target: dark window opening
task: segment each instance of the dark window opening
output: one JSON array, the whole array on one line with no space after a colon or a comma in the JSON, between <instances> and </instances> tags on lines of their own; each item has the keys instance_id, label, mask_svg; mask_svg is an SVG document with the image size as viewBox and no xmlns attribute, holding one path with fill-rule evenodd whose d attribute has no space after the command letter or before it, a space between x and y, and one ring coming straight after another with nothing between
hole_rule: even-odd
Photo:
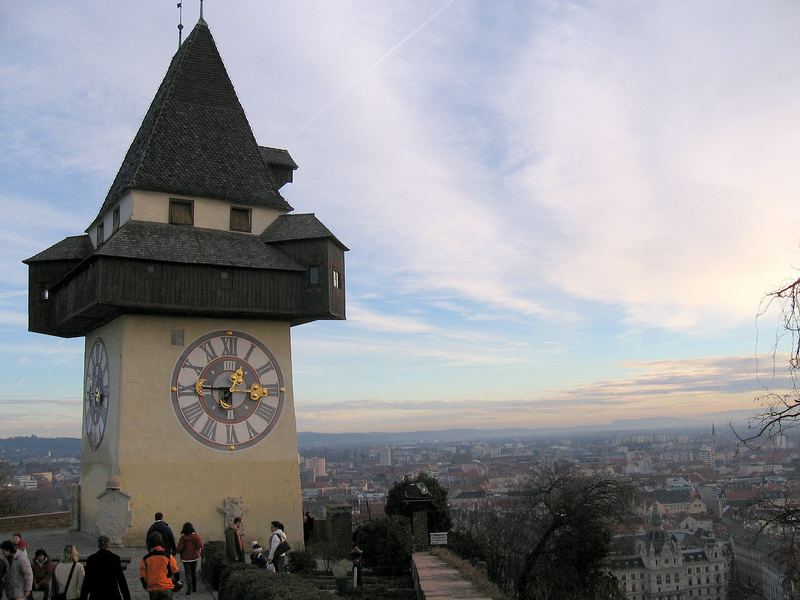
<instances>
[{"instance_id":1,"label":"dark window opening","mask_svg":"<svg viewBox=\"0 0 800 600\"><path fill-rule=\"evenodd\" d=\"M311 266L313 267L309 267L309 284L312 286L320 286L320 267L316 266Z\"/></svg>"},{"instance_id":2,"label":"dark window opening","mask_svg":"<svg viewBox=\"0 0 800 600\"><path fill-rule=\"evenodd\" d=\"M180 329L172 329L171 332L171 345L176 346L184 346L184 330Z\"/></svg>"},{"instance_id":3,"label":"dark window opening","mask_svg":"<svg viewBox=\"0 0 800 600\"><path fill-rule=\"evenodd\" d=\"M175 200L170 200L169 211L169 224L186 225L193 225L193 202L189 201Z\"/></svg>"},{"instance_id":4,"label":"dark window opening","mask_svg":"<svg viewBox=\"0 0 800 600\"><path fill-rule=\"evenodd\" d=\"M231 207L230 220L230 231L251 232L251 209L247 208L241 208Z\"/></svg>"},{"instance_id":5,"label":"dark window opening","mask_svg":"<svg viewBox=\"0 0 800 600\"><path fill-rule=\"evenodd\" d=\"M112 215L112 231L118 230L120 225L120 207L118 206L114 208Z\"/></svg>"},{"instance_id":6,"label":"dark window opening","mask_svg":"<svg viewBox=\"0 0 800 600\"><path fill-rule=\"evenodd\" d=\"M98 246L103 243L104 239L104 223L101 222L97 227L97 244Z\"/></svg>"}]
</instances>

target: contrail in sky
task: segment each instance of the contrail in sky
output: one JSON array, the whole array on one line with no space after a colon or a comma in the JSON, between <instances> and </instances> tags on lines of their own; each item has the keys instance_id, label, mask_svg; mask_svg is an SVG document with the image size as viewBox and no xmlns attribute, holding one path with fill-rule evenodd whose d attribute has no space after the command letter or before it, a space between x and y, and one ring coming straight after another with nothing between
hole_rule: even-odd
<instances>
[{"instance_id":1,"label":"contrail in sky","mask_svg":"<svg viewBox=\"0 0 800 600\"><path fill-rule=\"evenodd\" d=\"M440 8L427 19L408 34L365 70L338 94L323 106L306 121L295 133L296 136L301 133L319 117L348 93L366 76L370 73L387 59L417 33L429 24L440 14L452 4L456 0L449 0Z\"/></svg>"}]
</instances>

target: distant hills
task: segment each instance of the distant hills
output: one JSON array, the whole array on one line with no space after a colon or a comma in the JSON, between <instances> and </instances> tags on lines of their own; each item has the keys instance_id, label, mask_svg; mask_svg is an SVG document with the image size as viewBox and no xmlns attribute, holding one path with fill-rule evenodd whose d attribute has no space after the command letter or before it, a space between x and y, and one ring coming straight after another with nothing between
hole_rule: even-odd
<instances>
[{"instance_id":1,"label":"distant hills","mask_svg":"<svg viewBox=\"0 0 800 600\"><path fill-rule=\"evenodd\" d=\"M730 422L741 428L754 413L749 410L708 413L690 418L670 417L660 417L629 419L619 419L605 425L559 427L484 429L472 428L459 428L440 430L400 432L357 432L335 433L298 432L298 446L302 448L361 446L380 446L438 442L442 443L470 441L513 439L529 437L556 437L579 434L626 432L635 431L643 433L651 433L660 431L710 429L711 423L716 423L718 433L723 433ZM30 436L24 437L0 438L0 455L8 456L15 453L32 454L46 454L49 450L56 456L80 456L82 441L78 438L50 438Z\"/></svg>"},{"instance_id":2,"label":"distant hills","mask_svg":"<svg viewBox=\"0 0 800 600\"><path fill-rule=\"evenodd\" d=\"M723 433L729 423L742 428L753 414L750 410L708 413L691 418L661 417L630 419L619 419L605 425L561 427L486 429L465 428L441 430L405 432L331 433L298 432L298 446L307 448L322 447L368 445L381 446L418 443L471 441L510 439L529 437L558 437L567 435L600 433L629 432L653 433L661 431L710 429L712 423L716 424L718 433Z\"/></svg>"},{"instance_id":3,"label":"distant hills","mask_svg":"<svg viewBox=\"0 0 800 600\"><path fill-rule=\"evenodd\" d=\"M19 436L7 438L0 438L0 455L7 456L12 456L16 454L29 455L45 455L49 452L58 457L81 456L81 438L60 437L54 438L34 436Z\"/></svg>"}]
</instances>

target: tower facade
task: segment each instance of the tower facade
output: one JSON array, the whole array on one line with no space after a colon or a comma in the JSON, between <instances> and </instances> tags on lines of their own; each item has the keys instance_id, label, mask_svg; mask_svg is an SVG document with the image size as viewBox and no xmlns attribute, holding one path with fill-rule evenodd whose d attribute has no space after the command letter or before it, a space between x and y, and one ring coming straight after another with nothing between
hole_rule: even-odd
<instances>
[{"instance_id":1,"label":"tower facade","mask_svg":"<svg viewBox=\"0 0 800 600\"><path fill-rule=\"evenodd\" d=\"M102 205L83 235L69 237L24 262L29 265L29 330L62 337L85 336L81 502L81 529L89 533L109 533L124 544L140 544L157 510L175 525L189 520L209 539L221 538L227 519L243 514L247 535L264 537L272 520L282 521L291 540L303 540L291 359L291 327L317 319L345 319L344 246L313 214L295 214L278 189L292 180L297 165L287 151L258 146L206 23L201 19L176 53Z\"/></svg>"}]
</instances>

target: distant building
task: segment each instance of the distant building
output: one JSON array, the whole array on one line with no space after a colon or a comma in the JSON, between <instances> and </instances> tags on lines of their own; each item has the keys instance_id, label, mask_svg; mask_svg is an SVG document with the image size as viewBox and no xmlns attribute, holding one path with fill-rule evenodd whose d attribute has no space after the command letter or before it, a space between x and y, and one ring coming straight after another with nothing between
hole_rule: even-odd
<instances>
[{"instance_id":1,"label":"distant building","mask_svg":"<svg viewBox=\"0 0 800 600\"><path fill-rule=\"evenodd\" d=\"M729 533L732 543L735 567L738 575L740 585L755 592L766 600L789 600L795 597L792 592L793 584L790 576L788 562L791 553L777 541L767 534L761 533L757 530L749 530L740 525L729 524Z\"/></svg>"},{"instance_id":2,"label":"distant building","mask_svg":"<svg viewBox=\"0 0 800 600\"><path fill-rule=\"evenodd\" d=\"M379 466L392 466L392 449L388 447L379 449L378 454L378 462Z\"/></svg>"},{"instance_id":3,"label":"distant building","mask_svg":"<svg viewBox=\"0 0 800 600\"><path fill-rule=\"evenodd\" d=\"M660 513L655 509L651 516L651 527L643 539L636 540L632 552L616 556L612 563L612 571L619 581L627 600L689 600L693 598L702 598L712 600L726 600L728 573L724 546L710 533L699 529L694 536L685 537L683 545L672 535L663 529Z\"/></svg>"}]
</instances>

